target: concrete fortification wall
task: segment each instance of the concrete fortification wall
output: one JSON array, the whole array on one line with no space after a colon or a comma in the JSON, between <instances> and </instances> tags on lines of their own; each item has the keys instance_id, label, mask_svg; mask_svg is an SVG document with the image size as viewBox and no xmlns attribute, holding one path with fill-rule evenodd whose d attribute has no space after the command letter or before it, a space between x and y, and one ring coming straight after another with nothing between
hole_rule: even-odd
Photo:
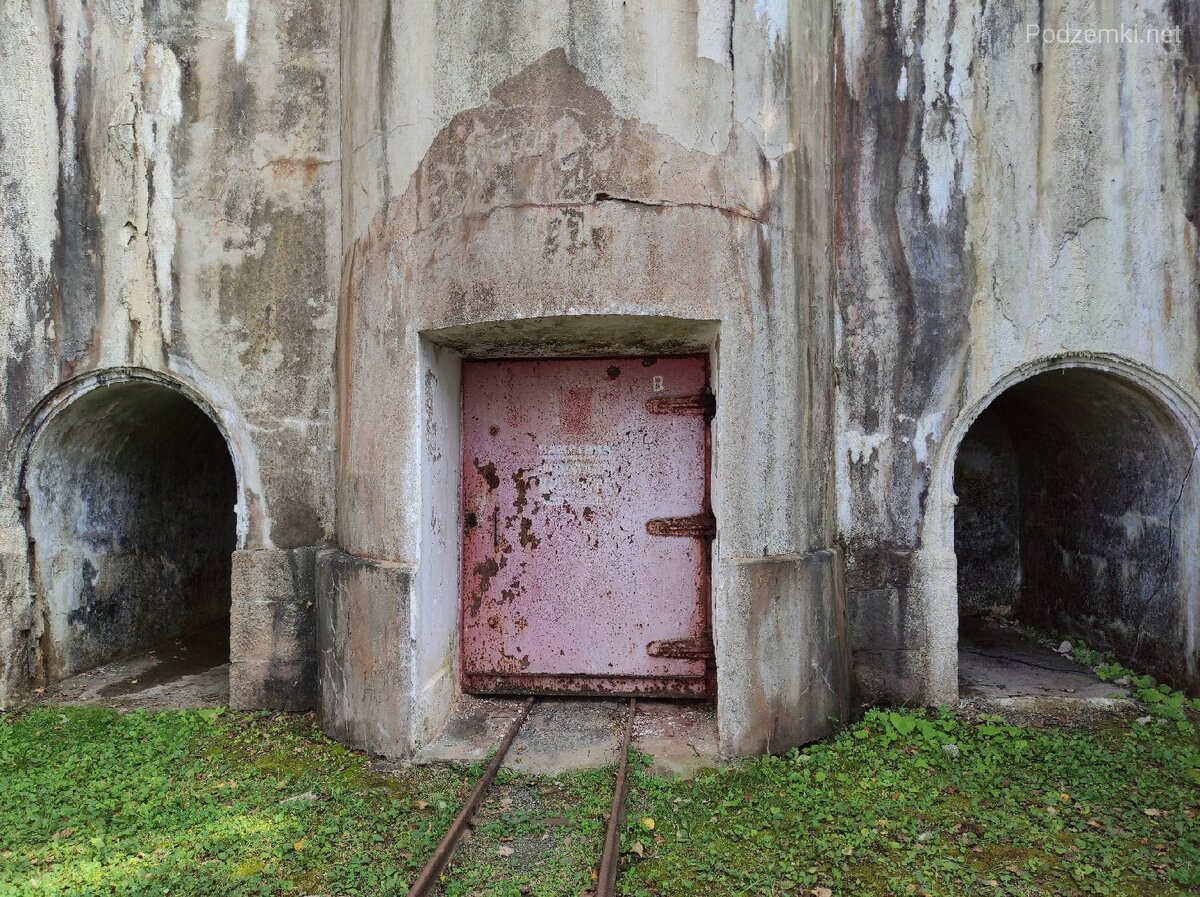
<instances>
[{"instance_id":1,"label":"concrete fortification wall","mask_svg":"<svg viewBox=\"0 0 1200 897\"><path fill-rule=\"evenodd\" d=\"M1197 389L1197 238L1200 20L1194 3L1080 0L1004 3L904 2L882 4L840 2L837 27L838 451L839 530L848 549L848 607L854 626L858 677L868 697L948 699L957 695L953 469L958 442L975 416L1009 385L1048 368L1083 365L1107 371L1165 406L1192 447ZM1178 566L1176 646L1196 675L1194 620L1198 591L1185 537L1197 510L1185 500L1142 527L1143 509L1128 505L1136 532L1173 529L1167 561ZM1165 480L1179 496L1187 467L1155 466L1153 453L1124 455L1124 465L1146 480ZM1105 446L1115 435L1099 425L1055 462L1065 469ZM1058 564L1098 563L1065 550ZM1086 38L1087 28L1117 28L1116 36ZM1123 425L1117 413L1106 426Z\"/></svg>"},{"instance_id":2,"label":"concrete fortification wall","mask_svg":"<svg viewBox=\"0 0 1200 897\"><path fill-rule=\"evenodd\" d=\"M739 753L782 747L826 730L829 718L845 716L847 664L830 502L831 338L831 17L821 6L683 0L649 5L601 2L441 4L346 3L342 18L344 262L340 322L339 544L346 554L385 562L378 574L345 580L344 588L374 590L339 607L398 601L411 618L412 700L348 701L361 688L326 689L321 708L340 727L375 722L371 746L399 751L421 743L444 721L457 687L457 380L460 357L710 353L718 409L713 426L713 507L719 524L713 561L718 716L724 749ZM322 649L329 657L347 655L332 641ZM332 575L352 567L331 557ZM394 384L380 405L380 383ZM344 668L338 683L361 673Z\"/></svg>"},{"instance_id":3,"label":"concrete fortification wall","mask_svg":"<svg viewBox=\"0 0 1200 897\"><path fill-rule=\"evenodd\" d=\"M0 706L79 664L135 647L190 617L176 608L148 629L131 618L123 589L140 582L161 597L196 593L197 616L231 615L232 702L241 707L318 707L328 729L352 745L407 756L438 733L459 693L462 360L703 354L716 406L710 428L711 620L720 747L729 755L778 750L823 735L860 700L955 701L959 614L1002 612L1082 634L1177 683L1200 688L1200 582L1193 560L1200 537L1200 499L1191 469L1200 434L1200 155L1200 13L1190 0L652 0L341 0L161 0L155 3L0 0L0 328L8 354L0 373ZM168 543L199 527L215 532L173 559ZM220 583L198 582L232 544Z\"/></svg>"},{"instance_id":4,"label":"concrete fortification wall","mask_svg":"<svg viewBox=\"0 0 1200 897\"><path fill-rule=\"evenodd\" d=\"M0 428L8 443L0 502L0 696L46 677L38 647L47 613L37 580L20 483L33 437L50 414L108 379L154 377L193 398L224 432L238 474L237 545L249 558L323 543L333 534L333 355L338 254L337 10L323 2L108 2L5 0L0 5L0 323L8 355L0 374ZM234 697L255 703L272 676L286 695L295 684L278 662L291 634L261 632L256 653L234 658ZM174 426L166 417L140 422L152 428ZM311 654L311 645L293 645L292 652ZM136 508L132 494L114 500ZM288 599L312 603L312 593Z\"/></svg>"}]
</instances>

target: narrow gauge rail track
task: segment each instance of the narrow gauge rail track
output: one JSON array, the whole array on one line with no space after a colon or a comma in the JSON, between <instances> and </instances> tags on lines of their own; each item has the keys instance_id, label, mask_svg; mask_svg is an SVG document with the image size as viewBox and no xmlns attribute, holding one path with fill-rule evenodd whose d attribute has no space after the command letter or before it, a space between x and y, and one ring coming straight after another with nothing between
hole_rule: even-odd
<instances>
[{"instance_id":1,"label":"narrow gauge rail track","mask_svg":"<svg viewBox=\"0 0 1200 897\"><path fill-rule=\"evenodd\" d=\"M508 728L490 763L465 800L463 806L449 827L432 855L408 891L408 897L427 897L432 894L441 874L447 866L460 840L467 830L478 808L483 801L510 748L536 701L532 696L526 700ZM595 897L615 897L619 861L620 833L624 818L625 803L628 790L627 765L637 701L629 699L611 809L599 869Z\"/></svg>"}]
</instances>

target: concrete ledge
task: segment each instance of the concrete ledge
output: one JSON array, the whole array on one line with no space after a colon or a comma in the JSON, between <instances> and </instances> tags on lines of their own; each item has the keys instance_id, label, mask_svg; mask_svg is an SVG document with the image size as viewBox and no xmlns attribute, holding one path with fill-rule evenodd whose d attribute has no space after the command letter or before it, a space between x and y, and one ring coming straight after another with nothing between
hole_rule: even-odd
<instances>
[{"instance_id":1,"label":"concrete ledge","mask_svg":"<svg viewBox=\"0 0 1200 897\"><path fill-rule=\"evenodd\" d=\"M318 708L323 728L333 737L353 747L389 756L406 757L412 754L410 728L411 670L408 627L414 573L405 567L346 554L334 549L318 553Z\"/></svg>"},{"instance_id":2,"label":"concrete ledge","mask_svg":"<svg viewBox=\"0 0 1200 897\"><path fill-rule=\"evenodd\" d=\"M315 706L317 673L315 587L316 548L243 550L233 554L230 659L230 704L237 709L307 710Z\"/></svg>"},{"instance_id":3,"label":"concrete ledge","mask_svg":"<svg viewBox=\"0 0 1200 897\"><path fill-rule=\"evenodd\" d=\"M850 716L850 649L842 594L841 555L835 550L813 552L799 557L763 558L725 564L720 568L716 626L718 637L718 718L721 752L728 756L775 753L822 738Z\"/></svg>"}]
</instances>

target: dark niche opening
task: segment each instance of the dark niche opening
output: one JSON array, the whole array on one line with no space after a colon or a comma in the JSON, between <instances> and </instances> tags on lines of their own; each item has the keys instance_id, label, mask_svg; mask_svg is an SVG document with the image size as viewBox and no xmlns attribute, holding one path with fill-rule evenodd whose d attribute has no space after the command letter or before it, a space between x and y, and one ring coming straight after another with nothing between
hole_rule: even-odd
<instances>
[{"instance_id":1,"label":"dark niche opening","mask_svg":"<svg viewBox=\"0 0 1200 897\"><path fill-rule=\"evenodd\" d=\"M1182 686L1189 676L1184 614L1191 594L1181 554L1193 511L1180 501L1190 475L1191 449L1187 435L1169 410L1146 392L1111 373L1076 368L1045 372L1008 388L981 414L963 438L955 463L955 524L961 645L977 636L990 620L1015 620L1039 630L1079 636L1096 646L1110 649L1124 662Z\"/></svg>"},{"instance_id":2,"label":"dark niche opening","mask_svg":"<svg viewBox=\"0 0 1200 897\"><path fill-rule=\"evenodd\" d=\"M228 660L231 558L236 546L236 474L226 441L215 423L189 399L168 386L146 381L111 383L86 393L50 420L32 445L25 482L35 581L43 621L37 678L51 683L93 667L183 639L191 641L192 650Z\"/></svg>"}]
</instances>

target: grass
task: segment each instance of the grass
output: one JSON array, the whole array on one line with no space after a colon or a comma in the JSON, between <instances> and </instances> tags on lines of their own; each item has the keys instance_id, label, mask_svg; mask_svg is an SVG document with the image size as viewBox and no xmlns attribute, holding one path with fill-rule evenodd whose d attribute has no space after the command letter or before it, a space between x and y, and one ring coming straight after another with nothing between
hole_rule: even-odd
<instances>
[{"instance_id":1,"label":"grass","mask_svg":"<svg viewBox=\"0 0 1200 897\"><path fill-rule=\"evenodd\" d=\"M387 777L372 773L363 757L331 742L315 729L310 718L215 714L211 711L122 714L104 709L38 707L0 717L0 895L263 895L324 893L373 895L395 893L419 867L453 817L470 784L469 770L454 768L427 769L414 776Z\"/></svg>"},{"instance_id":2,"label":"grass","mask_svg":"<svg viewBox=\"0 0 1200 897\"><path fill-rule=\"evenodd\" d=\"M639 837L643 855L625 879L625 895L943 894L1066 895L1195 894L1200 887L1200 752L1192 723L1152 720L1148 725L1112 721L1091 731L1018 728L989 717L971 722L947 713L926 716L877 710L831 741L782 757L765 757L683 786L640 776L635 782L635 813L654 820L655 828L638 831L636 820L627 837Z\"/></svg>"},{"instance_id":3,"label":"grass","mask_svg":"<svg viewBox=\"0 0 1200 897\"><path fill-rule=\"evenodd\" d=\"M836 738L784 756L760 758L684 783L651 778L636 757L619 892L626 895L882 895L887 894L1172 895L1200 891L1200 742L1190 719L1107 719L1087 729L1021 728L994 718L875 710ZM401 768L387 774L321 735L310 717L198 712L149 713L38 706L0 716L0 895L400 895L450 821L479 769L454 767ZM610 795L611 769L542 779L504 774L442 884L445 895L578 896L591 886Z\"/></svg>"}]
</instances>

